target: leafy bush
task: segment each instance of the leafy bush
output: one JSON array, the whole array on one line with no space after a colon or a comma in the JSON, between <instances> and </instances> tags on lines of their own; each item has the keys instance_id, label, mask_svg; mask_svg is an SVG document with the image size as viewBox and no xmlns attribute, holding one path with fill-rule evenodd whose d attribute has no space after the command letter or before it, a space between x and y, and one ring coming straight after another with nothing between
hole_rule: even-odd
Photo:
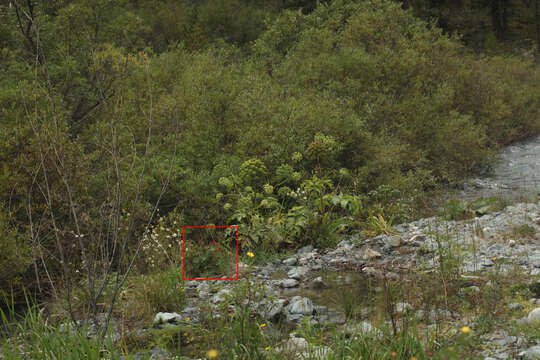
<instances>
[{"instance_id":1,"label":"leafy bush","mask_svg":"<svg viewBox=\"0 0 540 360\"><path fill-rule=\"evenodd\" d=\"M221 201L227 201L223 206L226 211L233 211L229 221L239 224L241 242L246 248L260 247L270 250L276 250L282 247L301 246L309 241L317 246L330 246L337 239L338 235L354 223L354 217L360 215L362 208L362 203L359 197L346 194L335 194L335 189L331 180L319 178L315 175L310 179L302 181L296 191L282 184L298 183L301 179L300 173L295 171L294 166L287 164L283 164L277 167L274 185L268 183L261 187L262 192L256 191L257 187L248 186L243 188L233 185L232 181L223 179L219 182L229 190L226 194L220 193L215 197ZM329 153L325 158L321 153L319 160L328 159ZM263 168L262 161L257 168ZM299 153L294 158L300 158Z\"/></svg>"},{"instance_id":2,"label":"leafy bush","mask_svg":"<svg viewBox=\"0 0 540 360\"><path fill-rule=\"evenodd\" d=\"M0 205L0 234L2 234L2 239L0 242L0 294L5 293L10 294L12 289L18 300L22 294L21 292L23 283L22 280L25 273L32 262L32 251L28 237L16 230L11 223L9 213Z\"/></svg>"},{"instance_id":3,"label":"leafy bush","mask_svg":"<svg viewBox=\"0 0 540 360\"><path fill-rule=\"evenodd\" d=\"M188 240L185 242L184 273L186 278L230 278L231 273L235 272L236 257L232 251L223 243L216 241L207 241L201 239L198 241Z\"/></svg>"}]
</instances>

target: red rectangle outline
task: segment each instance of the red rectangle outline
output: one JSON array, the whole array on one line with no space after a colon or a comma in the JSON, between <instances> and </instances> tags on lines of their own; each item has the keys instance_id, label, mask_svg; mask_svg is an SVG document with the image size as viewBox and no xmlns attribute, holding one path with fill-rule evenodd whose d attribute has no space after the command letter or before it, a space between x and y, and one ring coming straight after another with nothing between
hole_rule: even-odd
<instances>
[{"instance_id":1,"label":"red rectangle outline","mask_svg":"<svg viewBox=\"0 0 540 360\"><path fill-rule=\"evenodd\" d=\"M230 226L183 226L182 253L182 272L183 280L239 280L239 225L232 225ZM185 278L185 228L236 228L237 232L237 267L236 278Z\"/></svg>"}]
</instances>

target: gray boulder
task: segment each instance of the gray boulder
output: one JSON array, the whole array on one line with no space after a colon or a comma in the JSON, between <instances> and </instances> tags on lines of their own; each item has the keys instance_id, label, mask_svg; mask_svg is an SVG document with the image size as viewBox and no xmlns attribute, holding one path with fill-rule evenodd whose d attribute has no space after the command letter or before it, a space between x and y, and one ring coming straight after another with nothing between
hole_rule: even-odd
<instances>
[{"instance_id":1,"label":"gray boulder","mask_svg":"<svg viewBox=\"0 0 540 360\"><path fill-rule=\"evenodd\" d=\"M540 323L540 308L535 308L537 309L533 309L528 315L527 319L528 323L532 324L536 324Z\"/></svg>"},{"instance_id":2,"label":"gray boulder","mask_svg":"<svg viewBox=\"0 0 540 360\"><path fill-rule=\"evenodd\" d=\"M299 283L296 279L289 278L291 279L285 279L280 282L280 286L283 288L291 288L296 287L300 284Z\"/></svg>"},{"instance_id":3,"label":"gray boulder","mask_svg":"<svg viewBox=\"0 0 540 360\"><path fill-rule=\"evenodd\" d=\"M182 316L181 315L176 313L158 312L155 317L154 320L154 324L176 323L180 322L182 320Z\"/></svg>"},{"instance_id":4,"label":"gray boulder","mask_svg":"<svg viewBox=\"0 0 540 360\"><path fill-rule=\"evenodd\" d=\"M298 280L302 279L306 276L309 271L309 269L308 267L300 266L292 269L287 273L288 277L294 279Z\"/></svg>"},{"instance_id":5,"label":"gray boulder","mask_svg":"<svg viewBox=\"0 0 540 360\"><path fill-rule=\"evenodd\" d=\"M311 299L304 297L298 296L294 296L286 307L286 311L291 314L312 315L314 310L314 308Z\"/></svg>"}]
</instances>

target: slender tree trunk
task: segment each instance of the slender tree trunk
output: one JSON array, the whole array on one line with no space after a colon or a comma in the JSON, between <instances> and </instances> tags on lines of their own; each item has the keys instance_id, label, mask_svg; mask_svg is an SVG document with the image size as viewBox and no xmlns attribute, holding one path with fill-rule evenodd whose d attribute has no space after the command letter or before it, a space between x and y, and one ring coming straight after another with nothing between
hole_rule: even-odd
<instances>
[{"instance_id":1,"label":"slender tree trunk","mask_svg":"<svg viewBox=\"0 0 540 360\"><path fill-rule=\"evenodd\" d=\"M491 11L492 23L494 32L497 39L502 40L507 39L508 27L508 0L491 0Z\"/></svg>"}]
</instances>

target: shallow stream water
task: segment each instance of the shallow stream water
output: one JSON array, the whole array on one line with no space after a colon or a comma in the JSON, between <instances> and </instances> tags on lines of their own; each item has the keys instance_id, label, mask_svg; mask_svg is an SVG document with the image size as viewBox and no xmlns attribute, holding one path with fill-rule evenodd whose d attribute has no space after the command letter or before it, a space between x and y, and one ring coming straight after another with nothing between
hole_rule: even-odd
<instances>
[{"instance_id":1,"label":"shallow stream water","mask_svg":"<svg viewBox=\"0 0 540 360\"><path fill-rule=\"evenodd\" d=\"M486 172L485 176L470 180L465 187L463 194L469 197L482 197L497 196L513 200L526 199L537 196L540 191L540 136L530 139L510 145L501 151L498 159L489 172Z\"/></svg>"}]
</instances>

